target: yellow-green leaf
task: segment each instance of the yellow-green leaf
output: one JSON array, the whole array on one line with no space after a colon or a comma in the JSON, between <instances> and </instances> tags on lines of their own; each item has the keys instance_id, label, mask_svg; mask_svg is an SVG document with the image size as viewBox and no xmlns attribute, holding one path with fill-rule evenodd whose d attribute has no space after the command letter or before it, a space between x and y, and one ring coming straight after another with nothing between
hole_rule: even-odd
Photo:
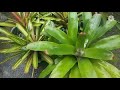
<instances>
[{"instance_id":1,"label":"yellow-green leaf","mask_svg":"<svg viewBox=\"0 0 120 90\"><path fill-rule=\"evenodd\" d=\"M63 78L71 68L75 65L76 61L76 58L72 56L67 56L63 58L64 59L60 61L57 65L52 72L50 76L50 78Z\"/></svg>"}]
</instances>

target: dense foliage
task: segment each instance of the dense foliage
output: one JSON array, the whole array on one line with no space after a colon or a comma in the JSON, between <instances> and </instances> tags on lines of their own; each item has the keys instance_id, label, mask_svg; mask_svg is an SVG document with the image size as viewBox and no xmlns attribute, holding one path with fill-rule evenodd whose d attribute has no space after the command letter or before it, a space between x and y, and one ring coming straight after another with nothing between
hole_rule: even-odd
<instances>
[{"instance_id":1,"label":"dense foliage","mask_svg":"<svg viewBox=\"0 0 120 90\"><path fill-rule=\"evenodd\" d=\"M2 40L7 43L11 45L11 47L9 48L0 50L0 53L13 53L13 55L2 62L1 63L1 64L5 62L18 55L20 55L20 57L13 66L13 69L19 68L17 67L24 62L26 65L24 71L26 73L28 73L31 66L36 70L41 62L46 62L47 64L46 68L41 72L39 78L49 77L50 78L118 78L120 77L120 73L118 69L116 67L106 61L114 61L116 58L112 51L113 50L120 48L120 35L114 35L101 39L100 39L104 34L110 30L115 26L117 22L114 18L113 16L109 16L107 20L104 19L103 14L88 12L12 12L11 14L15 17L13 18L9 18L4 22L0 22L0 32L4 34L6 36L0 36L0 40ZM12 27L11 30L7 30L6 27ZM16 30L17 34L13 32Z\"/></svg>"}]
</instances>

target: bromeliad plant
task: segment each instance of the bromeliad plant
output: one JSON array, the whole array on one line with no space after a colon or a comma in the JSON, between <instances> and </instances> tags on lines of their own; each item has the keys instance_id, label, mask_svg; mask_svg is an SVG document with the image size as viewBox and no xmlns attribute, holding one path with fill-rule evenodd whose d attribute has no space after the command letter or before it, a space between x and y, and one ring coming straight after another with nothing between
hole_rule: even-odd
<instances>
[{"instance_id":1,"label":"bromeliad plant","mask_svg":"<svg viewBox=\"0 0 120 90\"><path fill-rule=\"evenodd\" d=\"M48 66L41 72L39 77L42 78L43 78L49 75L50 78L62 78L66 77L73 78L116 78L120 77L120 73L118 69L116 67L106 61L110 61L115 60L115 56L114 55L111 51L112 50L120 48L120 35L115 35L102 39L99 38L102 36L113 27L115 26L116 22L113 17L110 16L106 22L104 23L102 23L101 18L101 14L95 13L93 16L91 12L83 12L82 15L82 22L81 20L82 25L80 26L82 29L82 31L78 29L78 17L77 12L69 12L68 15L68 28L66 28L67 32L66 33L59 29L54 27L46 26L44 30L44 31L48 37L52 37L56 40L48 39L48 41L39 41L31 43L25 46L24 49L28 50L37 51L43 51L45 54L55 56L56 56L57 54L58 58L56 58L52 64L48 64Z\"/></svg>"},{"instance_id":2,"label":"bromeliad plant","mask_svg":"<svg viewBox=\"0 0 120 90\"><path fill-rule=\"evenodd\" d=\"M1 64L16 57L16 56L20 56L19 58L13 66L12 68L13 70L17 68L23 63L25 62L25 64L24 73L28 73L31 66L31 64L33 68L36 69L38 68L38 64L42 62L43 61L48 62L46 63L52 64L53 62L51 58L43 52L40 52L28 50L24 50L24 48L23 47L31 42L42 41L46 39L46 36L42 35L41 32L47 24L47 20L41 18L49 15L49 13L41 12L43 13L37 12L11 12L11 13L13 16L13 18L9 18L4 22L0 22L0 26L3 26L1 27L0 28L0 32L6 36L0 36L0 40L4 41L4 43L8 43L10 46L9 48L0 50L0 53L8 54L9 53L13 55L7 58L2 62L0 62L0 64ZM4 29L7 27L12 27L12 31L13 31L12 33L10 28L10 30ZM14 29L16 29L18 33L16 34L14 34Z\"/></svg>"}]
</instances>

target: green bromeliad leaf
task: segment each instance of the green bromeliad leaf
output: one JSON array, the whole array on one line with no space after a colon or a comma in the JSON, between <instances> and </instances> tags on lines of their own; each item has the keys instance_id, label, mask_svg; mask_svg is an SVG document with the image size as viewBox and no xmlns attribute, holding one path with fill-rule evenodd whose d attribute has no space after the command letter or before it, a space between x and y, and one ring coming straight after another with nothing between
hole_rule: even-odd
<instances>
[{"instance_id":1,"label":"green bromeliad leaf","mask_svg":"<svg viewBox=\"0 0 120 90\"><path fill-rule=\"evenodd\" d=\"M53 64L50 64L40 73L39 78L44 78L49 74L53 71L52 70L57 66Z\"/></svg>"},{"instance_id":2,"label":"green bromeliad leaf","mask_svg":"<svg viewBox=\"0 0 120 90\"><path fill-rule=\"evenodd\" d=\"M105 67L103 67L97 63L96 64L95 60L91 60L92 62L92 64L97 74L98 78L111 78L111 75L103 68Z\"/></svg>"},{"instance_id":3,"label":"green bromeliad leaf","mask_svg":"<svg viewBox=\"0 0 120 90\"><path fill-rule=\"evenodd\" d=\"M85 27L88 22L92 17L92 12L83 12L82 16L83 24L83 28L85 28Z\"/></svg>"},{"instance_id":4,"label":"green bromeliad leaf","mask_svg":"<svg viewBox=\"0 0 120 90\"><path fill-rule=\"evenodd\" d=\"M78 19L77 12L69 12L68 15L68 35L72 40L74 43L75 45L76 43L78 30Z\"/></svg>"},{"instance_id":5,"label":"green bromeliad leaf","mask_svg":"<svg viewBox=\"0 0 120 90\"><path fill-rule=\"evenodd\" d=\"M71 45L63 44L58 44L53 42L45 41L37 41L39 42L34 42L29 44L22 49L24 49L36 51L45 51L46 54L53 55L74 55L75 53L75 47Z\"/></svg>"},{"instance_id":6,"label":"green bromeliad leaf","mask_svg":"<svg viewBox=\"0 0 120 90\"><path fill-rule=\"evenodd\" d=\"M116 25L117 21L116 20L115 21L113 17L111 20L110 15L108 19L105 24L105 25L99 27L96 31L94 38L91 40L96 40L96 39L101 37L102 36L108 31L110 30Z\"/></svg>"},{"instance_id":7,"label":"green bromeliad leaf","mask_svg":"<svg viewBox=\"0 0 120 90\"><path fill-rule=\"evenodd\" d=\"M101 14L94 14L92 18L90 19L85 28L84 33L85 31L88 35L88 38L92 38L95 34L96 30L99 26L101 21Z\"/></svg>"},{"instance_id":8,"label":"green bromeliad leaf","mask_svg":"<svg viewBox=\"0 0 120 90\"><path fill-rule=\"evenodd\" d=\"M76 61L76 58L72 56L67 56L63 58L64 59L60 61L56 66L52 72L50 76L50 78L63 78L71 68L75 65Z\"/></svg>"},{"instance_id":9,"label":"green bromeliad leaf","mask_svg":"<svg viewBox=\"0 0 120 90\"><path fill-rule=\"evenodd\" d=\"M101 14L94 14L92 19L90 19L86 25L85 30L84 28L84 32L87 34L87 38L85 39L88 39L88 45L86 46L89 46L90 45L92 41L97 40L95 39L99 38L104 35L107 31L111 30L111 28L112 28L116 25L117 21L115 20L114 20L113 16L109 16L108 20L106 21L104 25L100 24L101 22L102 17Z\"/></svg>"},{"instance_id":10,"label":"green bromeliad leaf","mask_svg":"<svg viewBox=\"0 0 120 90\"><path fill-rule=\"evenodd\" d=\"M77 64L75 65L74 66L71 70L69 76L69 78L81 78L80 72Z\"/></svg>"},{"instance_id":11,"label":"green bromeliad leaf","mask_svg":"<svg viewBox=\"0 0 120 90\"><path fill-rule=\"evenodd\" d=\"M94 14L93 16L88 22L85 27L84 31L87 35L86 34L86 38L85 42L87 39L87 46L85 47L89 46L89 45L91 42L93 40L98 28L99 28L101 20L101 14Z\"/></svg>"},{"instance_id":12,"label":"green bromeliad leaf","mask_svg":"<svg viewBox=\"0 0 120 90\"><path fill-rule=\"evenodd\" d=\"M97 78L97 75L92 64L89 59L85 58L79 58L78 61L78 65L81 77L84 78Z\"/></svg>"},{"instance_id":13,"label":"green bromeliad leaf","mask_svg":"<svg viewBox=\"0 0 120 90\"><path fill-rule=\"evenodd\" d=\"M48 26L45 28L45 32L50 35L56 39L61 43L66 44L72 44L72 42L70 38L68 37L66 33L65 33L61 30L54 28L53 28L49 26Z\"/></svg>"},{"instance_id":14,"label":"green bromeliad leaf","mask_svg":"<svg viewBox=\"0 0 120 90\"><path fill-rule=\"evenodd\" d=\"M102 49L96 48L87 48L82 50L81 51L81 56L84 57L96 59L109 60L114 60L114 54L110 51Z\"/></svg>"},{"instance_id":15,"label":"green bromeliad leaf","mask_svg":"<svg viewBox=\"0 0 120 90\"><path fill-rule=\"evenodd\" d=\"M120 78L120 73L119 69L116 68L116 67L109 63L105 61L101 60L95 60L96 62L97 63L101 66L114 78Z\"/></svg>"},{"instance_id":16,"label":"green bromeliad leaf","mask_svg":"<svg viewBox=\"0 0 120 90\"><path fill-rule=\"evenodd\" d=\"M95 48L105 49L108 50L112 50L120 48L120 35L114 35L109 37L108 37L100 40L90 46L90 47Z\"/></svg>"}]
</instances>

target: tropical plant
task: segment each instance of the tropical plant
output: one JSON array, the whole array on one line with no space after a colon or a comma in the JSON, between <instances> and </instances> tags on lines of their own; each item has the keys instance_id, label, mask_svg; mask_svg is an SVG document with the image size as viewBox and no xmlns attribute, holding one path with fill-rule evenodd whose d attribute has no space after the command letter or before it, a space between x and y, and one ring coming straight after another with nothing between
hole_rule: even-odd
<instances>
[{"instance_id":1,"label":"tropical plant","mask_svg":"<svg viewBox=\"0 0 120 90\"><path fill-rule=\"evenodd\" d=\"M33 68L33 70L38 68L38 64L42 62L43 61L48 63L51 64L53 63L52 59L47 55L43 52L40 52L28 50L24 50L24 48L23 47L31 42L40 41L46 40L46 36L45 36L41 33L44 28L47 24L47 21L49 21L41 18L49 15L49 12L17 12L11 12L10 15L14 17L9 18L4 22L0 22L0 32L5 35L4 36L0 36L0 40L4 41L3 42L3 44L7 44L6 43L10 45L10 47L5 49L1 49L0 52L0 53L7 54L12 54L12 55L1 62L0 63L1 64L2 64L7 61L12 59L13 58L17 57L15 56L20 56L19 58L13 66L12 68L13 70L17 68L23 63L25 63L24 73L28 73L30 69L31 65ZM10 27L10 30L7 30L6 27ZM15 34L15 29L18 32L16 33Z\"/></svg>"},{"instance_id":2,"label":"tropical plant","mask_svg":"<svg viewBox=\"0 0 120 90\"><path fill-rule=\"evenodd\" d=\"M45 77L49 75L50 78L61 78L65 77L74 78L116 78L120 77L120 74L118 69L107 61L112 61L116 59L115 55L113 54L111 50L117 49L120 48L120 35L114 35L106 38L100 39L105 33L115 26L116 22L116 20L114 20L113 16L109 16L107 21L103 23L101 20L102 17L101 14L95 13L93 16L91 12L83 12L82 15L82 21L80 20L82 24L80 27L84 29L83 30L79 30L78 25L79 20L78 17L77 12L69 12L68 15L68 28L66 28L66 31L68 32L63 32L63 31L55 27L47 26L45 27L44 31L48 37L52 37L56 40L50 39L47 40L49 41L40 41L34 42L29 44L24 47L26 50L41 51L45 52L45 54L52 56L59 56L54 60L53 64L48 64L48 66L41 72L39 77L41 78Z\"/></svg>"},{"instance_id":3,"label":"tropical plant","mask_svg":"<svg viewBox=\"0 0 120 90\"><path fill-rule=\"evenodd\" d=\"M5 22L0 22L0 32L4 34L6 36L0 36L0 40L4 41L4 44L8 43L10 46L9 48L0 50L0 53L4 53L4 54L8 53L12 53L11 57L6 58L3 62L0 63L1 64L15 57L20 55L20 57L18 61L13 65L13 69L15 69L19 67L24 61L26 65L24 71L26 73L28 73L31 66L32 64L33 70L38 68L38 64L44 61L48 63L48 66L41 72L39 77L42 78L48 76L51 78L64 78L62 77L68 78L66 77L73 78L98 78L96 77L103 78L120 77L119 71L116 67L106 61L113 61L116 59L113 53L111 52L112 50L120 48L120 35L115 35L102 39L101 38L106 32L116 25L116 20L114 20L113 16L109 16L107 21L103 14L94 13L88 12L79 12L81 13L73 12L11 12L11 13L13 17L12 18L8 18ZM8 30L7 31L6 27L10 27L12 29Z\"/></svg>"}]
</instances>

